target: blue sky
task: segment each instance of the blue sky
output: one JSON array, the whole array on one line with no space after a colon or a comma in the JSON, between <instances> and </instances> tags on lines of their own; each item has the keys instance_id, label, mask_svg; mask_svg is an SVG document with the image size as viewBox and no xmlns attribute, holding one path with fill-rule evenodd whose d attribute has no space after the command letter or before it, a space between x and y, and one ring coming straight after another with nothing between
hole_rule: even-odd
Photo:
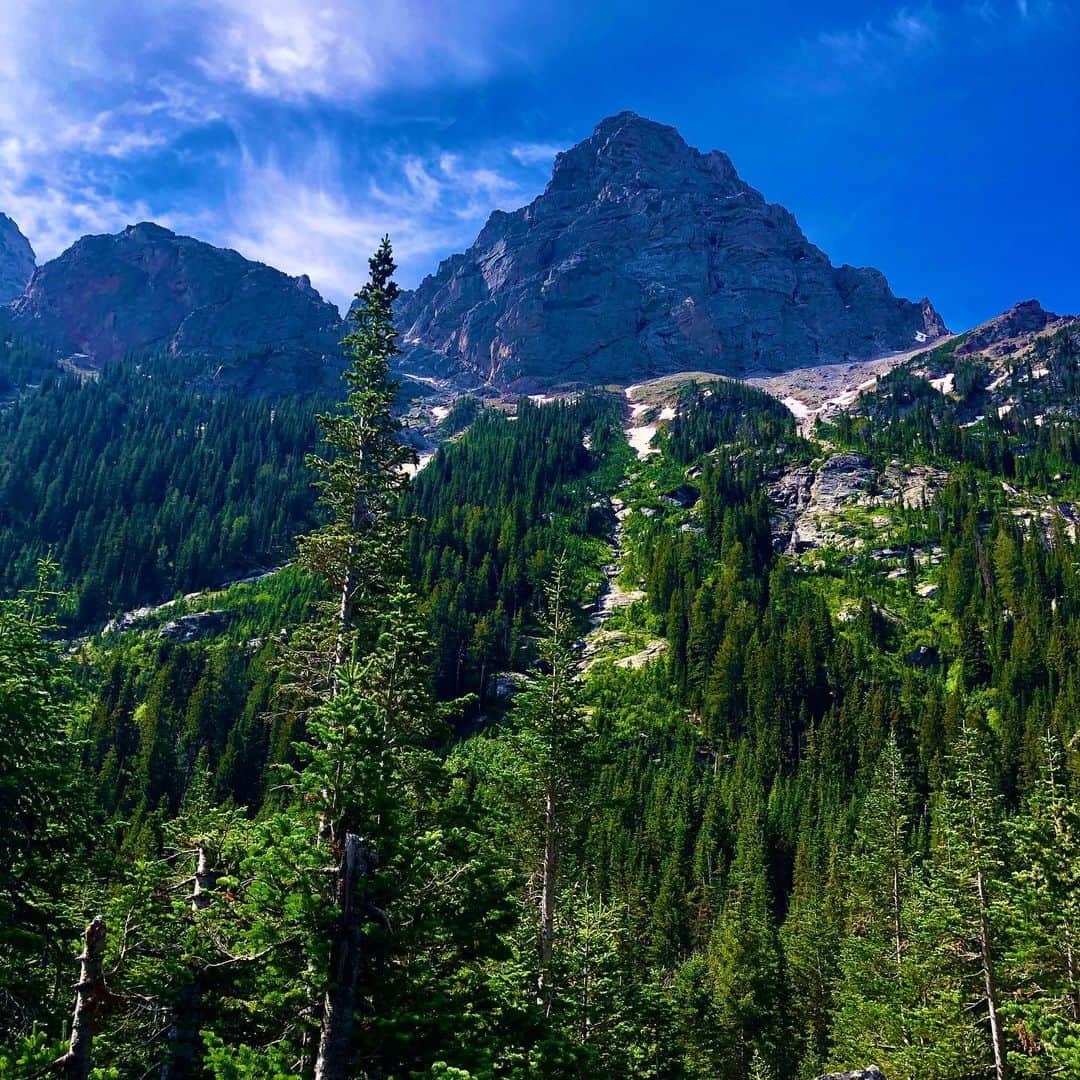
<instances>
[{"instance_id":1,"label":"blue sky","mask_svg":"<svg viewBox=\"0 0 1080 1080\"><path fill-rule=\"evenodd\" d=\"M301 274L340 304L360 283L369 250L384 230L395 240L403 284L413 285L445 255L468 245L492 208L521 206L544 187L555 152L586 136L601 117L628 108L678 127L692 145L725 150L748 182L795 213L807 234L836 260L879 267L903 296L930 295L953 328L964 328L1032 295L1060 311L1080 311L1080 17L1071 0L984 0L929 4L628 2L441 0L7 0L0 7L0 207L19 222L42 258L53 257L76 237L148 218Z\"/></svg>"}]
</instances>

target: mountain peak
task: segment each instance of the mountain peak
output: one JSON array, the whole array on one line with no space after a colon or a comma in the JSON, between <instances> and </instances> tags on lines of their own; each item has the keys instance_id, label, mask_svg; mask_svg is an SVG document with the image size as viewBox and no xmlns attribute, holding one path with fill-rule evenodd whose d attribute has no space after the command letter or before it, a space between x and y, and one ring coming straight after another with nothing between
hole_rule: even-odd
<instances>
[{"instance_id":1,"label":"mountain peak","mask_svg":"<svg viewBox=\"0 0 1080 1080\"><path fill-rule=\"evenodd\" d=\"M322 299L305 278L295 278L236 253L176 233L153 222L139 222L118 233L84 237L35 273L32 282L13 306L14 326L21 334L55 351L59 358L78 352L97 368L121 358L159 352L206 360L208 371L219 371L220 379L250 390L275 392L311 390L322 381L336 381L341 327L337 308Z\"/></svg>"},{"instance_id":2,"label":"mountain peak","mask_svg":"<svg viewBox=\"0 0 1080 1080\"><path fill-rule=\"evenodd\" d=\"M1065 321L1065 317L1045 310L1037 299L1029 299L1016 304L1006 311L973 329L956 349L956 355L967 355L993 348L997 352L1009 351L1008 343L1029 338L1058 323Z\"/></svg>"},{"instance_id":3,"label":"mountain peak","mask_svg":"<svg viewBox=\"0 0 1080 1080\"><path fill-rule=\"evenodd\" d=\"M511 213L493 213L470 250L444 260L436 273L402 299L398 313L409 364L443 376L482 381L518 390L560 384L627 383L684 369L734 375L864 358L909 349L940 336L945 329L932 305L895 298L880 271L832 265L825 254L809 242L788 210L771 204L741 179L726 154L693 149L674 128L624 111L601 121L590 136L557 157L549 185L531 204Z\"/></svg>"},{"instance_id":4,"label":"mountain peak","mask_svg":"<svg viewBox=\"0 0 1080 1080\"><path fill-rule=\"evenodd\" d=\"M14 220L0 211L0 304L7 304L20 296L28 283L36 267L36 257L30 244Z\"/></svg>"},{"instance_id":5,"label":"mountain peak","mask_svg":"<svg viewBox=\"0 0 1080 1080\"><path fill-rule=\"evenodd\" d=\"M579 187L598 189L610 184L641 188L654 188L719 185L728 194L744 194L761 197L740 179L727 155L715 150L704 154L690 146L676 128L624 111L602 120L589 137L557 156L549 190L564 190Z\"/></svg>"},{"instance_id":6,"label":"mountain peak","mask_svg":"<svg viewBox=\"0 0 1080 1080\"><path fill-rule=\"evenodd\" d=\"M165 227L151 221L143 221L128 226L122 231L121 236L129 238L135 238L146 241L165 240L176 238L177 234Z\"/></svg>"}]
</instances>

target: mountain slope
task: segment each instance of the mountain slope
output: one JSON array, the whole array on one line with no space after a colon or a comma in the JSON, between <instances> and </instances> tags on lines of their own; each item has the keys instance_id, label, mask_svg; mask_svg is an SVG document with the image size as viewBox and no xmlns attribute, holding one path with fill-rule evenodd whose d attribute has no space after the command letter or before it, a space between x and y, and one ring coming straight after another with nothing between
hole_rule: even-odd
<instances>
[{"instance_id":1,"label":"mountain slope","mask_svg":"<svg viewBox=\"0 0 1080 1080\"><path fill-rule=\"evenodd\" d=\"M99 368L122 357L156 352L207 360L206 375L242 390L281 392L300 391L336 378L338 367L332 362L342 331L337 309L322 299L305 277L293 278L273 268L149 223L140 223L114 235L85 236L57 258L39 268L12 310L16 333L49 346L59 358L76 354L78 365Z\"/></svg>"},{"instance_id":2,"label":"mountain slope","mask_svg":"<svg viewBox=\"0 0 1080 1080\"><path fill-rule=\"evenodd\" d=\"M946 330L930 304L896 299L880 271L833 265L803 234L794 217L741 181L728 157L716 150L705 155L687 145L676 130L626 112L602 121L592 136L558 157L547 190L529 205L512 213L495 211L469 251L451 257L400 303L399 314L408 369L520 389L564 383L624 383L684 369L736 374L872 356L940 337Z\"/></svg>"},{"instance_id":3,"label":"mountain slope","mask_svg":"<svg viewBox=\"0 0 1080 1080\"><path fill-rule=\"evenodd\" d=\"M35 269L36 261L32 247L15 222L5 214L0 213L0 304L5 304L17 298L23 291Z\"/></svg>"}]
</instances>

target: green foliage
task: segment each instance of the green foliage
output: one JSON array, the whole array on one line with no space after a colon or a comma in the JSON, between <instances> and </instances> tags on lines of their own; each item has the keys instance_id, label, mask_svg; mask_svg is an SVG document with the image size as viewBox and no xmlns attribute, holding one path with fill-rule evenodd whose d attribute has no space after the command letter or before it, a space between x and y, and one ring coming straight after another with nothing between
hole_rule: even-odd
<instances>
[{"instance_id":1,"label":"green foliage","mask_svg":"<svg viewBox=\"0 0 1080 1080\"><path fill-rule=\"evenodd\" d=\"M294 535L315 522L304 453L315 442L314 404L304 398L276 402L207 393L186 384L172 358L112 364L93 379L83 381L72 375L51 377L0 415L0 503L6 510L0 529L0 590L8 594L32 584L37 560L52 551L72 596L66 618L73 627L85 628L123 610L213 585L282 559L292 550Z\"/></svg>"}]
</instances>

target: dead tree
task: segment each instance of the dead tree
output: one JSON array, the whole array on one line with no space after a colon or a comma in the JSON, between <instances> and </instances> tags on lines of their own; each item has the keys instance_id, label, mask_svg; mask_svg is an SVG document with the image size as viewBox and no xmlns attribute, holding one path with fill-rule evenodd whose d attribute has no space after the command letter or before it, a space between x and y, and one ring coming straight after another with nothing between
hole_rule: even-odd
<instances>
[{"instance_id":1,"label":"dead tree","mask_svg":"<svg viewBox=\"0 0 1080 1080\"><path fill-rule=\"evenodd\" d=\"M53 1062L52 1068L68 1080L88 1080L92 1062L92 1046L98 1018L108 996L104 981L103 961L107 932L106 922L98 915L87 926L84 937L84 949L80 956L80 977L75 989L76 995L68 1052Z\"/></svg>"},{"instance_id":2,"label":"dead tree","mask_svg":"<svg viewBox=\"0 0 1080 1080\"><path fill-rule=\"evenodd\" d=\"M356 1006L356 988L364 956L363 922L370 908L364 896L364 884L370 876L375 861L373 851L357 834L347 833L338 870L337 893L337 917L332 935L330 961L330 983L324 995L318 1053L315 1068L315 1080L347 1080L351 1073L353 1019Z\"/></svg>"}]
</instances>

